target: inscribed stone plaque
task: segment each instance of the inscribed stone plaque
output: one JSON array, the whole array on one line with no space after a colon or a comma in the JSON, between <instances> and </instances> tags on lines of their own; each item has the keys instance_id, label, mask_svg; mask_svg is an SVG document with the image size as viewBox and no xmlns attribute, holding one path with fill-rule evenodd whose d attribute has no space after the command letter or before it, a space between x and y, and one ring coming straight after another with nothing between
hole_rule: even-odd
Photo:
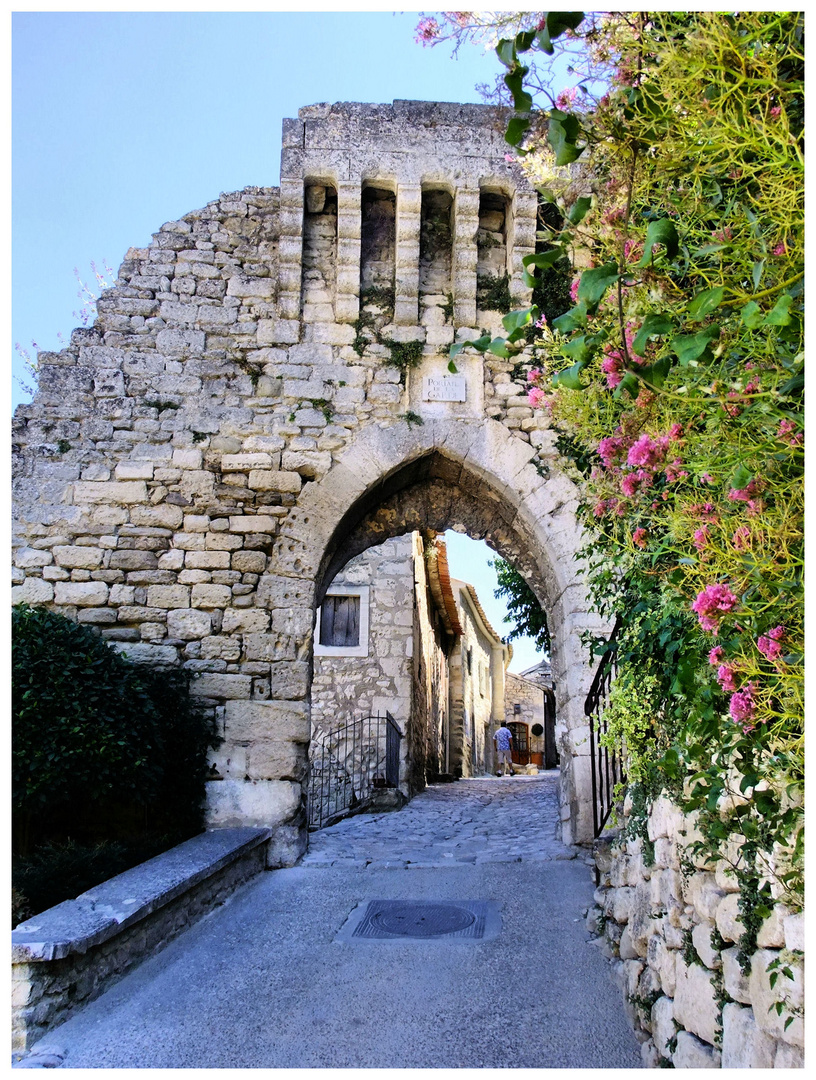
<instances>
[{"instance_id":1,"label":"inscribed stone plaque","mask_svg":"<svg viewBox=\"0 0 816 1080\"><path fill-rule=\"evenodd\" d=\"M466 401L466 378L462 375L443 375L439 376L427 376L423 378L423 401L443 401L462 402Z\"/></svg>"}]
</instances>

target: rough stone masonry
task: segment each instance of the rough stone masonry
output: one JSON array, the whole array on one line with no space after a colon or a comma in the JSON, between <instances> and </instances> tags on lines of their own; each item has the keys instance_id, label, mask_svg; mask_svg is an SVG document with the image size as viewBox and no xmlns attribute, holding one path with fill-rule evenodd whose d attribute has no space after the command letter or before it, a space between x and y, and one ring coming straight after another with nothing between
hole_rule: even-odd
<instances>
[{"instance_id":1,"label":"rough stone masonry","mask_svg":"<svg viewBox=\"0 0 816 1080\"><path fill-rule=\"evenodd\" d=\"M114 286L102 294L94 327L74 330L68 349L39 355L39 391L14 417L14 602L40 603L97 628L113 647L140 663L183 666L195 675L194 691L214 710L235 770L208 784L209 825L272 825L281 865L293 864L305 846L304 794L315 603L337 569L365 548L418 527L458 529L488 541L524 574L548 612L554 640L553 670L558 688L563 839L590 840L588 733L582 706L592 672L578 642L581 629L599 629L577 577L576 487L562 469L546 417L533 413L508 361L463 353L455 393L445 392L449 344L498 327L499 312L479 309L479 298L504 281L518 307L530 300L521 278L521 258L535 249L536 195L516 167L505 162L502 114L488 106L400 101L385 105L315 104L284 123L280 188L247 187L162 226L147 247L128 250Z\"/></svg>"}]
</instances>

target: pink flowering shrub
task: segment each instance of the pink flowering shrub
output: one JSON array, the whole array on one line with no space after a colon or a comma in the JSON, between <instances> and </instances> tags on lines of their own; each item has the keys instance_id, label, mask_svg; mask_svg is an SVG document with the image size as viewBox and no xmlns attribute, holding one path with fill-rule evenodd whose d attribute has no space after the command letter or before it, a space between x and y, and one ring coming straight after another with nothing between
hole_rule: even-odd
<instances>
[{"instance_id":1,"label":"pink flowering shrub","mask_svg":"<svg viewBox=\"0 0 816 1080\"><path fill-rule=\"evenodd\" d=\"M699 594L691 606L692 610L697 614L700 625L703 629L718 632L720 619L720 613L730 612L738 603L738 599L726 584L708 584Z\"/></svg>"}]
</instances>

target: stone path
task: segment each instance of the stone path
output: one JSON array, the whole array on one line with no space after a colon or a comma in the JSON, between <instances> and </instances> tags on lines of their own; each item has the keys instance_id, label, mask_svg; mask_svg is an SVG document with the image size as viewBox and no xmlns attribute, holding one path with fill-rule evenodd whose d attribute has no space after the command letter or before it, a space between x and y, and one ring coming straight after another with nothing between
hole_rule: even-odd
<instances>
[{"instance_id":1,"label":"stone path","mask_svg":"<svg viewBox=\"0 0 816 1080\"><path fill-rule=\"evenodd\" d=\"M566 847L557 838L557 772L536 777L488 778L431 787L401 811L353 818L312 836L310 851L296 868L262 874L36 1045L23 1067L118 1068L640 1068L642 1059L608 966L586 931L584 913L592 902L593 880L585 852ZM371 900L489 901L501 914L501 931L493 940L353 940L340 933L361 905Z\"/></svg>"},{"instance_id":2,"label":"stone path","mask_svg":"<svg viewBox=\"0 0 816 1080\"><path fill-rule=\"evenodd\" d=\"M398 813L384 813L348 818L333 827L311 834L309 853L300 861L302 866L360 866L374 869L394 867L433 867L464 863L537 861L576 858L577 849L564 846L558 838L559 817L557 795L558 772L554 770L531 777L479 778L432 786L415 798Z\"/></svg>"}]
</instances>

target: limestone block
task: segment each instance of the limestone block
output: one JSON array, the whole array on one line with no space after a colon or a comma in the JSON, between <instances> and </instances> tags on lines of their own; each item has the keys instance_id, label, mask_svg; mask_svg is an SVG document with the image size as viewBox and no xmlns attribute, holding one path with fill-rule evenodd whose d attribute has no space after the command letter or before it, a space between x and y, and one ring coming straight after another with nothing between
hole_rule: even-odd
<instances>
[{"instance_id":1,"label":"limestone block","mask_svg":"<svg viewBox=\"0 0 816 1080\"><path fill-rule=\"evenodd\" d=\"M158 569L167 571L174 570L179 570L184 566L185 551L181 549L174 549L163 554L158 561Z\"/></svg>"},{"instance_id":2,"label":"limestone block","mask_svg":"<svg viewBox=\"0 0 816 1080\"><path fill-rule=\"evenodd\" d=\"M190 586L178 585L149 585L147 592L147 606L160 609L190 608Z\"/></svg>"},{"instance_id":3,"label":"limestone block","mask_svg":"<svg viewBox=\"0 0 816 1080\"><path fill-rule=\"evenodd\" d=\"M716 916L718 908L725 894L717 887L714 873L709 871L697 871L686 880L683 892L686 903L693 906L700 918L706 920L713 920Z\"/></svg>"},{"instance_id":4,"label":"limestone block","mask_svg":"<svg viewBox=\"0 0 816 1080\"><path fill-rule=\"evenodd\" d=\"M174 468L186 470L200 470L202 462L202 454L201 450L194 448L185 448L173 450L172 463Z\"/></svg>"},{"instance_id":5,"label":"limestone block","mask_svg":"<svg viewBox=\"0 0 816 1080\"><path fill-rule=\"evenodd\" d=\"M177 610L169 610L167 616L167 631L170 636L184 640L195 640L208 636L211 631L211 617L208 612L186 608Z\"/></svg>"},{"instance_id":6,"label":"limestone block","mask_svg":"<svg viewBox=\"0 0 816 1080\"><path fill-rule=\"evenodd\" d=\"M738 959L739 948L735 946L722 952L724 988L731 998L746 1005L751 1003L750 989L748 976L742 972Z\"/></svg>"},{"instance_id":7,"label":"limestone block","mask_svg":"<svg viewBox=\"0 0 816 1080\"><path fill-rule=\"evenodd\" d=\"M32 605L50 603L54 597L54 586L48 582L39 578L27 577L22 585L11 587L11 604L25 603Z\"/></svg>"},{"instance_id":8,"label":"limestone block","mask_svg":"<svg viewBox=\"0 0 816 1080\"><path fill-rule=\"evenodd\" d=\"M149 461L127 461L118 463L115 468L115 477L117 481L142 480L152 480L154 472L154 464Z\"/></svg>"},{"instance_id":9,"label":"limestone block","mask_svg":"<svg viewBox=\"0 0 816 1080\"><path fill-rule=\"evenodd\" d=\"M245 633L243 639L244 648L247 661L257 661L270 662L295 659L295 640L287 635L279 635L255 633Z\"/></svg>"},{"instance_id":10,"label":"limestone block","mask_svg":"<svg viewBox=\"0 0 816 1080\"><path fill-rule=\"evenodd\" d=\"M130 605L134 604L135 596L135 587L122 585L113 585L110 590L108 602L111 606Z\"/></svg>"},{"instance_id":11,"label":"limestone block","mask_svg":"<svg viewBox=\"0 0 816 1080\"><path fill-rule=\"evenodd\" d=\"M108 644L113 650L125 656L134 663L144 664L148 666L175 666L178 661L178 656L175 648L171 646L163 646L141 642L136 643L112 641Z\"/></svg>"},{"instance_id":12,"label":"limestone block","mask_svg":"<svg viewBox=\"0 0 816 1080\"><path fill-rule=\"evenodd\" d=\"M242 471L247 471L259 469L269 469L273 463L270 454L262 452L234 454L223 454L221 458L221 472Z\"/></svg>"},{"instance_id":13,"label":"limestone block","mask_svg":"<svg viewBox=\"0 0 816 1080\"><path fill-rule=\"evenodd\" d=\"M272 516L258 514L260 515L230 516L229 521L229 528L231 532L240 533L265 533L274 534L277 529L277 520Z\"/></svg>"},{"instance_id":14,"label":"limestone block","mask_svg":"<svg viewBox=\"0 0 816 1080\"><path fill-rule=\"evenodd\" d=\"M301 698L305 698L308 693L310 684L309 665L304 661L278 661L270 664L270 697L275 700L295 700Z\"/></svg>"},{"instance_id":15,"label":"limestone block","mask_svg":"<svg viewBox=\"0 0 816 1080\"><path fill-rule=\"evenodd\" d=\"M627 925L623 930L619 944L619 955L622 960L634 959L639 956L632 943L631 936Z\"/></svg>"},{"instance_id":16,"label":"limestone block","mask_svg":"<svg viewBox=\"0 0 816 1080\"><path fill-rule=\"evenodd\" d=\"M214 698L223 698L229 700L244 700L250 698L252 687L252 677L234 674L200 673L191 684L191 693L197 696L204 696Z\"/></svg>"},{"instance_id":17,"label":"limestone block","mask_svg":"<svg viewBox=\"0 0 816 1080\"><path fill-rule=\"evenodd\" d=\"M629 920L634 898L634 890L627 887L609 889L606 900L605 907L606 914L620 924L626 924Z\"/></svg>"},{"instance_id":18,"label":"limestone block","mask_svg":"<svg viewBox=\"0 0 816 1080\"><path fill-rule=\"evenodd\" d=\"M676 961L676 991L674 1001L675 1020L688 1031L693 1033L713 1047L715 1040L718 1010L712 973L696 963L688 966L679 954Z\"/></svg>"},{"instance_id":19,"label":"limestone block","mask_svg":"<svg viewBox=\"0 0 816 1080\"><path fill-rule=\"evenodd\" d=\"M655 840L660 837L675 838L679 833L683 820L682 812L668 799L662 796L653 803L648 822L648 835L651 840Z\"/></svg>"},{"instance_id":20,"label":"limestone block","mask_svg":"<svg viewBox=\"0 0 816 1080\"><path fill-rule=\"evenodd\" d=\"M759 949L752 955L749 985L755 1020L760 1029L774 1038L800 1047L804 1047L804 1027L802 1015L796 1016L793 1010L801 1010L803 1003L803 964L792 960L784 965L789 968L794 976L792 980L780 974L772 989L770 985L770 975L767 969L770 963L781 955L775 950ZM777 1013L776 1002L783 1002L782 1014ZM786 1028L784 1023L794 1014L793 1022Z\"/></svg>"},{"instance_id":21,"label":"limestone block","mask_svg":"<svg viewBox=\"0 0 816 1080\"><path fill-rule=\"evenodd\" d=\"M161 528L176 530L182 525L184 515L181 507L166 502L159 505L148 507L134 506L131 512L131 523L135 526Z\"/></svg>"},{"instance_id":22,"label":"limestone block","mask_svg":"<svg viewBox=\"0 0 816 1080\"><path fill-rule=\"evenodd\" d=\"M780 1042L777 1046L773 1067L776 1069L803 1069L805 1065L803 1048L796 1047L786 1043Z\"/></svg>"},{"instance_id":23,"label":"limestone block","mask_svg":"<svg viewBox=\"0 0 816 1080\"><path fill-rule=\"evenodd\" d=\"M757 938L757 945L761 948L782 948L786 945L784 924L790 910L782 903L776 903L772 909L770 915L763 922L758 931Z\"/></svg>"},{"instance_id":24,"label":"limestone block","mask_svg":"<svg viewBox=\"0 0 816 1080\"><path fill-rule=\"evenodd\" d=\"M102 565L104 553L102 549L95 547L69 546L56 545L52 550L54 559L57 565L70 568L97 569Z\"/></svg>"},{"instance_id":25,"label":"limestone block","mask_svg":"<svg viewBox=\"0 0 816 1080\"><path fill-rule=\"evenodd\" d=\"M87 481L104 481L109 479L110 475L110 469L105 466L97 464L91 464L83 468L81 474L81 479Z\"/></svg>"},{"instance_id":26,"label":"limestone block","mask_svg":"<svg viewBox=\"0 0 816 1080\"><path fill-rule=\"evenodd\" d=\"M201 533L191 533L177 532L173 538L173 546L184 551L191 550L204 550L206 545L205 535Z\"/></svg>"},{"instance_id":27,"label":"limestone block","mask_svg":"<svg viewBox=\"0 0 816 1080\"><path fill-rule=\"evenodd\" d=\"M727 1003L723 1008L722 1037L722 1068L774 1068L776 1041L758 1028L751 1008L745 1008L735 1003Z\"/></svg>"},{"instance_id":28,"label":"limestone block","mask_svg":"<svg viewBox=\"0 0 816 1080\"><path fill-rule=\"evenodd\" d=\"M728 893L723 897L716 910L716 923L718 931L725 940L731 942L737 942L744 932L744 926L739 918L738 905L739 893Z\"/></svg>"},{"instance_id":29,"label":"limestone block","mask_svg":"<svg viewBox=\"0 0 816 1080\"><path fill-rule=\"evenodd\" d=\"M196 551L188 550L185 555L185 567L193 569L230 569L230 551L214 550Z\"/></svg>"},{"instance_id":30,"label":"limestone block","mask_svg":"<svg viewBox=\"0 0 816 1080\"><path fill-rule=\"evenodd\" d=\"M164 356L175 357L187 356L203 352L205 344L205 335L203 331L195 330L163 329L156 334L156 344L157 352Z\"/></svg>"},{"instance_id":31,"label":"limestone block","mask_svg":"<svg viewBox=\"0 0 816 1080\"><path fill-rule=\"evenodd\" d=\"M677 1031L673 1016L673 1001L668 997L659 997L652 1007L651 1012L651 1030L655 1046L660 1056L664 1058L671 1058L667 1044L673 1038Z\"/></svg>"},{"instance_id":32,"label":"limestone block","mask_svg":"<svg viewBox=\"0 0 816 1080\"><path fill-rule=\"evenodd\" d=\"M98 581L90 581L88 582L57 582L54 595L55 603L59 605L73 605L81 607L90 607L104 605L108 597L109 588L106 583Z\"/></svg>"},{"instance_id":33,"label":"limestone block","mask_svg":"<svg viewBox=\"0 0 816 1080\"><path fill-rule=\"evenodd\" d=\"M192 608L203 608L207 609L224 608L231 602L232 592L230 586L214 584L195 584L192 586L191 603Z\"/></svg>"},{"instance_id":34,"label":"limestone block","mask_svg":"<svg viewBox=\"0 0 816 1080\"><path fill-rule=\"evenodd\" d=\"M261 738L303 744L308 744L310 736L309 709L306 702L294 700L256 701L233 701L226 702L225 715L225 736L234 742L249 741Z\"/></svg>"},{"instance_id":35,"label":"limestone block","mask_svg":"<svg viewBox=\"0 0 816 1080\"><path fill-rule=\"evenodd\" d=\"M629 928L633 945L640 956L645 956L647 952L649 939L657 930L655 921L652 917L653 911L651 899L651 887L649 881L644 881L632 890L633 896L629 921Z\"/></svg>"},{"instance_id":36,"label":"limestone block","mask_svg":"<svg viewBox=\"0 0 816 1080\"><path fill-rule=\"evenodd\" d=\"M254 608L245 609L227 608L223 612L222 633L262 633L269 627L269 615L267 611Z\"/></svg>"},{"instance_id":37,"label":"limestone block","mask_svg":"<svg viewBox=\"0 0 816 1080\"><path fill-rule=\"evenodd\" d=\"M711 935L715 925L711 922L705 921L696 925L692 931L692 940L697 954L707 968L711 970L719 969L722 965L721 954L711 946Z\"/></svg>"},{"instance_id":38,"label":"limestone block","mask_svg":"<svg viewBox=\"0 0 816 1080\"><path fill-rule=\"evenodd\" d=\"M302 482L300 474L293 471L253 470L249 474L248 484L251 489L256 490L297 493L301 490Z\"/></svg>"},{"instance_id":39,"label":"limestone block","mask_svg":"<svg viewBox=\"0 0 816 1080\"><path fill-rule=\"evenodd\" d=\"M672 1062L675 1068L701 1069L706 1068L720 1068L720 1054L714 1047L703 1042L687 1031L678 1032L676 1048L672 1057Z\"/></svg>"},{"instance_id":40,"label":"limestone block","mask_svg":"<svg viewBox=\"0 0 816 1080\"><path fill-rule=\"evenodd\" d=\"M47 566L54 562L54 557L50 551L42 550L28 547L24 547L19 549L15 552L14 561L15 566L26 569Z\"/></svg>"},{"instance_id":41,"label":"limestone block","mask_svg":"<svg viewBox=\"0 0 816 1080\"><path fill-rule=\"evenodd\" d=\"M804 939L804 931L805 927L804 912L786 916L783 922L783 926L785 938L785 947L788 949L795 949L803 951L805 946Z\"/></svg>"},{"instance_id":42,"label":"limestone block","mask_svg":"<svg viewBox=\"0 0 816 1080\"><path fill-rule=\"evenodd\" d=\"M122 371L110 369L99 372L94 378L94 396L98 398L116 398L123 397L125 392L124 377Z\"/></svg>"},{"instance_id":43,"label":"limestone block","mask_svg":"<svg viewBox=\"0 0 816 1080\"><path fill-rule=\"evenodd\" d=\"M292 782L275 780L263 781L226 780L210 782L206 785L206 815L208 826L212 828L238 826L276 826L292 821L301 811L301 784Z\"/></svg>"},{"instance_id":44,"label":"limestone block","mask_svg":"<svg viewBox=\"0 0 816 1080\"><path fill-rule=\"evenodd\" d=\"M677 950L669 947L663 937L656 933L649 939L647 949L647 961L659 979L661 988L668 997L673 998L676 992L676 968Z\"/></svg>"},{"instance_id":45,"label":"limestone block","mask_svg":"<svg viewBox=\"0 0 816 1080\"><path fill-rule=\"evenodd\" d=\"M147 490L145 482L141 481L119 481L97 482L76 481L73 486L73 498L75 503L118 503L126 505L147 502Z\"/></svg>"},{"instance_id":46,"label":"limestone block","mask_svg":"<svg viewBox=\"0 0 816 1080\"><path fill-rule=\"evenodd\" d=\"M305 748L291 742L283 743L277 740L254 739L247 749L246 775L251 779L270 780L291 780L300 781L304 779L308 766L308 761Z\"/></svg>"},{"instance_id":47,"label":"limestone block","mask_svg":"<svg viewBox=\"0 0 816 1080\"><path fill-rule=\"evenodd\" d=\"M257 551L235 551L232 556L232 568L243 573L248 573L263 574L266 568L267 557L263 552Z\"/></svg>"},{"instance_id":48,"label":"limestone block","mask_svg":"<svg viewBox=\"0 0 816 1080\"><path fill-rule=\"evenodd\" d=\"M112 553L110 559L110 568L120 570L152 570L157 568L158 560L155 552L148 550L126 548Z\"/></svg>"}]
</instances>

